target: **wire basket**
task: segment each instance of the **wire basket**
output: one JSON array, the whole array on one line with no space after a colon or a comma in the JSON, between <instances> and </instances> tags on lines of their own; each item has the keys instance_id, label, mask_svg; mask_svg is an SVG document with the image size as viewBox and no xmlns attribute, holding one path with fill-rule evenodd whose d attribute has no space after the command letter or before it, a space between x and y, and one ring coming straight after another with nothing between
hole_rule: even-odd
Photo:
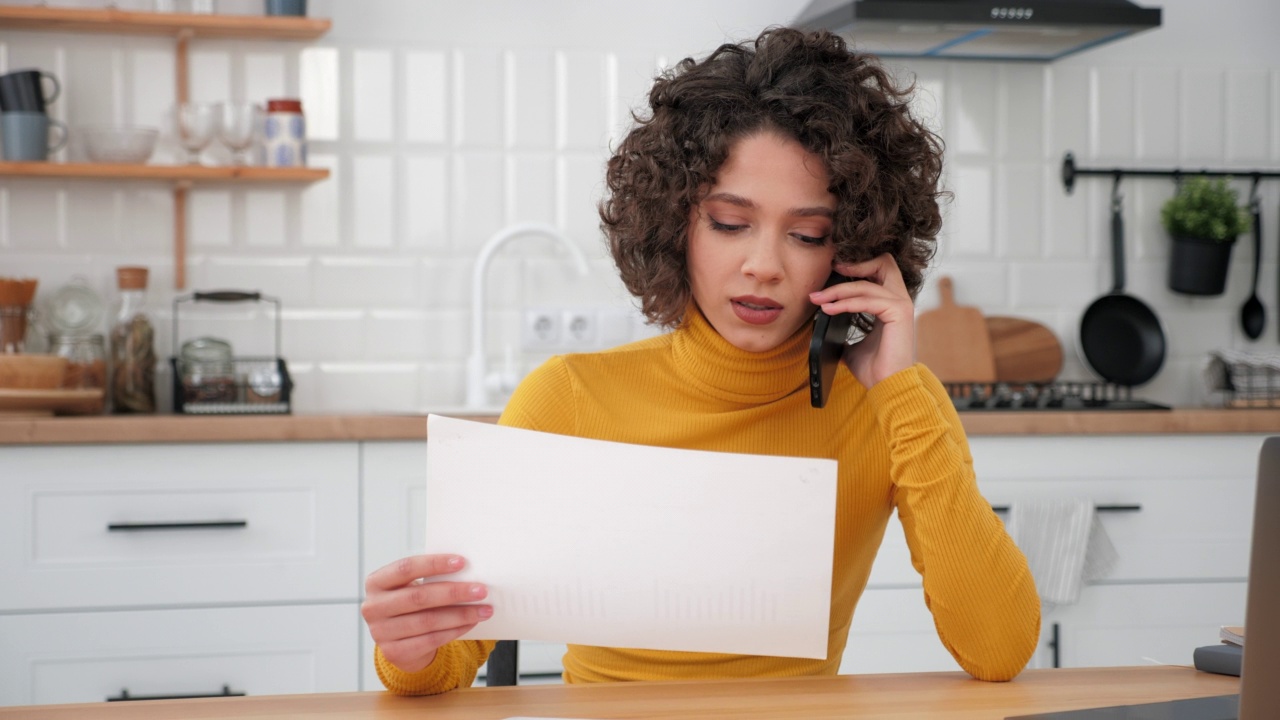
<instances>
[{"instance_id":1,"label":"wire basket","mask_svg":"<svg viewBox=\"0 0 1280 720\"><path fill-rule=\"evenodd\" d=\"M1210 391L1222 392L1225 406L1236 408L1280 408L1280 356L1238 351L1219 351L1211 354L1209 363L1206 369L1206 378Z\"/></svg>"},{"instance_id":2,"label":"wire basket","mask_svg":"<svg viewBox=\"0 0 1280 720\"><path fill-rule=\"evenodd\" d=\"M280 356L281 322L281 308L279 299L263 296L258 292L216 291L195 294L174 298L173 331L174 354L170 358L173 382L173 404L175 413L208 415L287 414L291 413L291 393L293 386L285 361ZM201 301L216 302L261 302L275 304L275 337L276 355L272 357L233 357L227 362L192 361L182 360L177 352L179 307L180 303Z\"/></svg>"}]
</instances>

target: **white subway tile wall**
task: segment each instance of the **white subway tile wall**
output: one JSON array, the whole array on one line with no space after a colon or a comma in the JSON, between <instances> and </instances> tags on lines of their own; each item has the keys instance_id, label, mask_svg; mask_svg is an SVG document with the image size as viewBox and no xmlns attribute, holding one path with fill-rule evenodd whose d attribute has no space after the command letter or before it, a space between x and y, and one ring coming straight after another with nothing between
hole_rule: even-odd
<instances>
[{"instance_id":1,"label":"white subway tile wall","mask_svg":"<svg viewBox=\"0 0 1280 720\"><path fill-rule=\"evenodd\" d=\"M678 58L660 40L600 50L600 44L450 44L448 32L411 43L404 34L335 34L311 43L197 41L192 44L190 85L193 99L210 102L298 95L304 100L313 166L331 169L331 179L303 187L195 187L188 198L189 281L192 289L256 289L283 300L283 351L297 382L296 412L414 412L458 406L464 398L464 362L470 347L470 296L474 256L487 239L510 222L537 221L561 227L591 260L591 276L579 277L561 247L532 237L502 249L486 276L490 364L500 368L510 350L520 372L545 358L518 350L523 307L593 305L601 308L600 344L609 345L649 335L617 279L600 237L596 207L603 194L603 164L642 104L655 74ZM1059 164L1069 150L1082 166L1117 165L1263 167L1280 163L1280 67L1188 61L1184 64L1098 63L1019 64L894 61L895 77L916 81L915 111L947 141L947 203L937 262L917 305L926 310L939 302L932 279L944 273L955 277L957 300L993 314L1026 316L1052 326L1066 348L1065 378L1092 379L1077 352L1079 314L1113 284L1108 243L1110 181L1082 177L1071 195L1063 191ZM39 276L42 299L77 275L110 298L117 264L149 264L161 354L171 351L173 199L165 185L0 179L0 274ZM1272 319L1259 344L1248 343L1235 320L1250 280L1252 249L1240 242L1224 297L1188 299L1165 289L1167 239L1157 216L1173 182L1135 178L1124 181L1128 290L1155 307L1169 337L1170 354L1163 372L1137 394L1158 401L1187 405L1204 400L1200 372L1206 353L1223 347L1275 347L1277 258L1268 250L1260 288ZM50 112L73 127L111 121L161 127L156 163L185 160L173 137L174 53L171 40L84 35L0 33L0 69L37 66L59 74L66 91ZM274 318L266 306L184 306L181 334L227 336L243 354L273 352ZM1263 184L1264 221L1270 250L1280 229L1277 184ZM227 152L216 144L203 154L205 162L226 162ZM75 141L62 158L85 159L82 145Z\"/></svg>"}]
</instances>

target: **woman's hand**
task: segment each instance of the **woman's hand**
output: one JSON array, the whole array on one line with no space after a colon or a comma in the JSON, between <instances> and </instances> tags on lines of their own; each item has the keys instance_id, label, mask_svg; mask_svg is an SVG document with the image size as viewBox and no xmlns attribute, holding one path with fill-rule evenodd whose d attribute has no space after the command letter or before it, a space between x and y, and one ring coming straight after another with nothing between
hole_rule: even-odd
<instances>
[{"instance_id":1,"label":"woman's hand","mask_svg":"<svg viewBox=\"0 0 1280 720\"><path fill-rule=\"evenodd\" d=\"M838 274L857 279L834 285L811 294L810 300L827 314L852 313L867 313L875 317L877 321L868 336L860 342L845 349L842 359L856 378L867 388L915 363L914 305L893 256L886 253L866 262L837 264L834 269Z\"/></svg>"},{"instance_id":2,"label":"woman's hand","mask_svg":"<svg viewBox=\"0 0 1280 720\"><path fill-rule=\"evenodd\" d=\"M437 649L472 629L477 623L492 616L492 606L468 604L486 597L488 589L482 584L466 582L440 581L420 582L424 578L433 578L457 572L465 566L465 559L455 555L418 555L404 558L371 573L366 580L366 598L360 609L372 635L387 660L405 672L417 672L434 662Z\"/></svg>"}]
</instances>

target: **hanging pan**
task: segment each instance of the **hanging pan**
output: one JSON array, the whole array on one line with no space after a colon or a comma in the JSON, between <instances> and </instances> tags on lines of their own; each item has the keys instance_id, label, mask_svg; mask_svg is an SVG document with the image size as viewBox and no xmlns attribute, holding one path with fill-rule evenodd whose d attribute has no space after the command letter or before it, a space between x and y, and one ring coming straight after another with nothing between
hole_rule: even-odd
<instances>
[{"instance_id":1,"label":"hanging pan","mask_svg":"<svg viewBox=\"0 0 1280 720\"><path fill-rule=\"evenodd\" d=\"M1143 301L1124 293L1125 277L1122 206L1119 191L1120 177L1117 173L1113 186L1111 208L1111 245L1113 268L1113 288L1110 293L1095 300L1086 310L1081 321L1080 336L1081 348L1086 362L1095 373L1107 382L1124 386L1142 385L1154 377L1164 362L1166 351L1165 334L1155 313Z\"/></svg>"}]
</instances>

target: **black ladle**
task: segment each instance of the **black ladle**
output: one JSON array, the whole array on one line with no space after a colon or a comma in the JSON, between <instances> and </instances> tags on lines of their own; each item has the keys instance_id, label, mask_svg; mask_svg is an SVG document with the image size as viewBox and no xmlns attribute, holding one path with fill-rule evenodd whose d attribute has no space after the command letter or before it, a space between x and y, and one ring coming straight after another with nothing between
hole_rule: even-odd
<instances>
[{"instance_id":1,"label":"black ladle","mask_svg":"<svg viewBox=\"0 0 1280 720\"><path fill-rule=\"evenodd\" d=\"M1255 194L1250 203L1250 209L1252 214L1254 257L1253 279L1251 294L1240 309L1240 317L1241 325L1247 337L1252 340L1258 339L1264 331L1266 320L1265 308L1258 296L1257 291L1261 261L1262 243L1262 237L1260 203Z\"/></svg>"}]
</instances>

